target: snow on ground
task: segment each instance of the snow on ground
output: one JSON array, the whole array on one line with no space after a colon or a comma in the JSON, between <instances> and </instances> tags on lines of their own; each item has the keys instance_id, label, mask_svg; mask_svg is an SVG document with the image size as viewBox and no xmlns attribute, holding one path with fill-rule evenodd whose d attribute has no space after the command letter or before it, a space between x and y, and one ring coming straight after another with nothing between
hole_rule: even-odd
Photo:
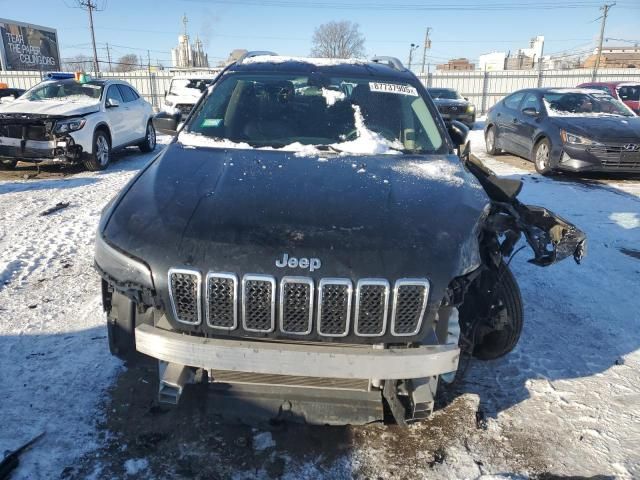
<instances>
[{"instance_id":1,"label":"snow on ground","mask_svg":"<svg viewBox=\"0 0 640 480\"><path fill-rule=\"evenodd\" d=\"M104 317L101 309L100 284L92 266L94 238L101 209L144 164L160 151L159 146L155 153L127 155L104 172L84 173L61 179L0 182L0 366L0 452L14 449L45 430L46 434L23 458L20 469L13 479L59 478L64 467L99 444L95 429L99 402L122 366L108 352ZM70 202L68 207L46 216L39 214L60 202ZM159 137L159 141L167 141L168 137Z\"/></svg>"},{"instance_id":2,"label":"snow on ground","mask_svg":"<svg viewBox=\"0 0 640 480\"><path fill-rule=\"evenodd\" d=\"M640 478L640 278L640 182L610 187L544 178L488 157L483 150L482 131L472 131L472 150L499 174L525 180L522 201L547 206L585 230L589 237L589 255L580 267L569 260L545 269L527 263L528 250L517 254L511 265L521 286L525 307L525 327L519 346L507 357L490 363L473 362L453 396L429 421L404 429L371 426L354 428L340 441L322 443L313 437L318 432L310 428L297 437L291 431L253 432L253 456L266 465L278 459L283 478L526 478L533 473L547 472L564 475L608 475L618 478ZM100 402L122 368L108 353L97 275L91 269L94 235L101 208L153 154L124 157L104 173L83 173L59 180L0 181L0 386L0 451L15 448L43 430L48 433L23 459L15 478L59 478L79 457L92 458L94 449L103 447L110 434L96 430L96 423L104 413ZM163 478L163 473L152 470L154 460L123 452L122 468L134 478ZM235 478L270 478L266 468L235 471ZM46 217L38 213L63 200L71 205ZM487 416L486 429L476 429L474 414L479 409ZM95 461L94 478L103 478L100 463ZM303 462L294 452L304 450Z\"/></svg>"}]
</instances>

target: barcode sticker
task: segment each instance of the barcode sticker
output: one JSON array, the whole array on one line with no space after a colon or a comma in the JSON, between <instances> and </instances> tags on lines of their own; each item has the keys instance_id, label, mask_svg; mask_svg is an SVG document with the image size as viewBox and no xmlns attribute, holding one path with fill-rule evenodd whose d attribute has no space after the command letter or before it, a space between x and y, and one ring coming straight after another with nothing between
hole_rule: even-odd
<instances>
[{"instance_id":1,"label":"barcode sticker","mask_svg":"<svg viewBox=\"0 0 640 480\"><path fill-rule=\"evenodd\" d=\"M392 93L397 94L413 96L419 96L416 88L409 85L395 84L389 83L369 82L370 91L375 92Z\"/></svg>"}]
</instances>

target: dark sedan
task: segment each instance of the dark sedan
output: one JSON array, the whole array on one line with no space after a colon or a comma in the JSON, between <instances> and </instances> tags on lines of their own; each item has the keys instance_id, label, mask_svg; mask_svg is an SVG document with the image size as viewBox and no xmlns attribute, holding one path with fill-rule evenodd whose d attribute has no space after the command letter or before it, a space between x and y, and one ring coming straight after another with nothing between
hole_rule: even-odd
<instances>
[{"instance_id":1,"label":"dark sedan","mask_svg":"<svg viewBox=\"0 0 640 480\"><path fill-rule=\"evenodd\" d=\"M640 119L623 103L600 91L585 89L544 88L520 90L504 98L489 110L485 127L486 152L493 154L505 151L532 160L538 173L548 174L554 171L640 172Z\"/></svg>"},{"instance_id":2,"label":"dark sedan","mask_svg":"<svg viewBox=\"0 0 640 480\"><path fill-rule=\"evenodd\" d=\"M437 107L444 121L449 122L453 120L457 120L466 124L469 128L473 128L476 118L475 106L465 98L460 95L455 89L445 88L428 88L427 90Z\"/></svg>"}]
</instances>

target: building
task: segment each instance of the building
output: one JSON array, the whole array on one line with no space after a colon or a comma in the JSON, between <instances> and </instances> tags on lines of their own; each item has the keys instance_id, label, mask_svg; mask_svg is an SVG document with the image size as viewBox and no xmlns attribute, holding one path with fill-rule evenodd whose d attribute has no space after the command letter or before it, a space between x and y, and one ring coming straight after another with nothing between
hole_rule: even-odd
<instances>
[{"instance_id":1,"label":"building","mask_svg":"<svg viewBox=\"0 0 640 480\"><path fill-rule=\"evenodd\" d=\"M442 70L449 71L453 70L458 71L470 70L474 70L475 65L469 62L468 58L459 58L450 60L445 64L441 64L436 66L436 70Z\"/></svg>"},{"instance_id":2,"label":"building","mask_svg":"<svg viewBox=\"0 0 640 480\"><path fill-rule=\"evenodd\" d=\"M500 52L493 52L488 54L480 55L479 60L479 69L488 71L503 70L516 70L531 69L538 66L543 54L544 46L544 36L536 36L530 40L529 48L519 48L515 54Z\"/></svg>"},{"instance_id":3,"label":"building","mask_svg":"<svg viewBox=\"0 0 640 480\"><path fill-rule=\"evenodd\" d=\"M485 71L501 71L505 69L506 57L506 52L492 52L491 53L485 54L479 56L479 69Z\"/></svg>"},{"instance_id":4,"label":"building","mask_svg":"<svg viewBox=\"0 0 640 480\"><path fill-rule=\"evenodd\" d=\"M613 47L603 48L602 51L599 67L602 68L640 68L640 46L635 46L631 47ZM588 57L583 64L584 68L594 68L598 54L598 49L596 48L593 53L593 54Z\"/></svg>"},{"instance_id":5,"label":"building","mask_svg":"<svg viewBox=\"0 0 640 480\"><path fill-rule=\"evenodd\" d=\"M195 43L191 44L187 30L188 19L185 14L182 19L184 26L184 33L178 36L178 47L171 49L172 63L173 68L209 68L208 55L204 52L203 45L199 38L197 36Z\"/></svg>"}]
</instances>

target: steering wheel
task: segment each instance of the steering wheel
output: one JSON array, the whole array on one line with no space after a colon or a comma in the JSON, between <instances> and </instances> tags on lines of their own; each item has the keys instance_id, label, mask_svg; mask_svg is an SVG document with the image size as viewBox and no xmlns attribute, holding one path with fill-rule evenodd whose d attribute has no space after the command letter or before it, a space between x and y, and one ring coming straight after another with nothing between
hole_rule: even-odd
<instances>
[{"instance_id":1,"label":"steering wheel","mask_svg":"<svg viewBox=\"0 0 640 480\"><path fill-rule=\"evenodd\" d=\"M393 142L398 139L396 134L389 128L377 125L365 125L368 130L378 133L386 139ZM358 130L355 128L348 133L344 137L345 141L355 140L358 134Z\"/></svg>"}]
</instances>

